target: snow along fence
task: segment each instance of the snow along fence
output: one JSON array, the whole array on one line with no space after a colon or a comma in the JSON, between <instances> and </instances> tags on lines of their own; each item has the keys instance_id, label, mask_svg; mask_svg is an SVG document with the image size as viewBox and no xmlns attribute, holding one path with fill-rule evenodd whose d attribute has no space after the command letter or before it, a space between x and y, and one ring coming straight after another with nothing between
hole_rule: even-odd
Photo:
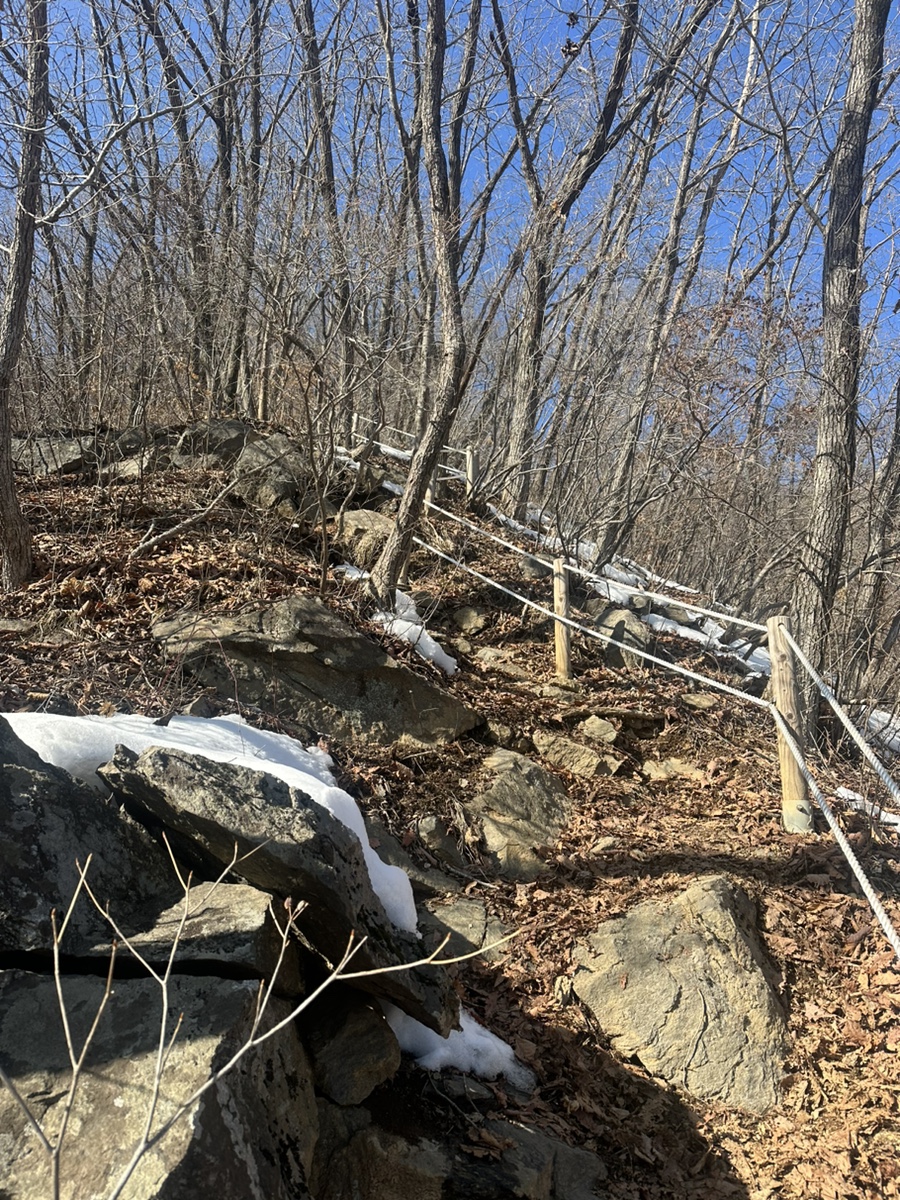
<instances>
[{"instance_id":1,"label":"snow along fence","mask_svg":"<svg viewBox=\"0 0 900 1200\"><path fill-rule=\"evenodd\" d=\"M744 693L722 682L675 663L668 662L638 647L624 646L622 642L596 629L588 627L523 595L456 559L419 538L414 538L416 545L527 607L552 619L557 626L562 625L583 635L624 649L630 654L667 671L702 684L706 687L732 696L768 711L772 717L778 732L808 790L832 832L886 937L900 962L900 937L847 839L831 807L810 771L793 729L773 702ZM807 799L800 800L792 796L790 819L796 821L799 816L812 818ZM796 812L804 804L806 813Z\"/></svg>"},{"instance_id":2,"label":"snow along fence","mask_svg":"<svg viewBox=\"0 0 900 1200\"><path fill-rule=\"evenodd\" d=\"M775 617L764 626L722 611L703 607L603 575L557 556L553 561L544 560L435 503L433 487L426 499L426 507L478 535L545 567L554 580L554 609L549 608L483 574L416 536L414 544L524 605L554 620L557 670L567 678L571 673L569 645L571 630L618 648L655 666L769 711L776 727L782 783L782 818L787 831L810 833L813 829L810 795L824 817L887 938L900 962L900 938L809 768L799 736L798 703L793 658L807 672L891 795L900 802L900 789L792 637L787 617ZM611 584L626 593L665 603L675 603L687 612L766 635L769 640L769 663L756 665L771 672L775 702L750 695L720 681L662 659L639 647L625 645L618 639L572 619L569 614L568 573L574 573L604 590L608 598L614 599ZM555 551L563 543L495 513L506 525ZM470 495L469 461L478 467L474 451L444 447L447 452L466 455L466 494ZM414 435L361 418L373 425L399 433L415 442ZM408 460L412 454L387 447ZM671 632L679 632L674 622L667 622ZM452 477L463 478L455 470ZM355 419L354 432L360 427Z\"/></svg>"}]
</instances>

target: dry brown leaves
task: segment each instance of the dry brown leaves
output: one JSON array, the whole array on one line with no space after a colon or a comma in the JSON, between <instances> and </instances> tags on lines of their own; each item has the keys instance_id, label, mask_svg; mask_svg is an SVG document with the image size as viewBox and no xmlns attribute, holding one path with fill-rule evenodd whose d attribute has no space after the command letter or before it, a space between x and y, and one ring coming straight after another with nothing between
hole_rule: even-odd
<instances>
[{"instance_id":1,"label":"dry brown leaves","mask_svg":"<svg viewBox=\"0 0 900 1200\"><path fill-rule=\"evenodd\" d=\"M735 700L700 713L682 704L684 683L660 674L608 672L595 643L575 644L580 707L618 722L624 767L614 778L565 781L580 806L560 845L546 849L546 873L534 884L514 886L485 874L471 830L456 828L469 856L467 888L519 936L498 963L475 962L461 978L468 1008L507 1039L538 1076L539 1090L522 1105L497 1086L497 1110L599 1153L610 1168L604 1194L617 1198L863 1200L899 1196L900 971L830 837L797 839L782 833L774 735L764 714ZM31 621L28 631L0 633L0 710L67 704L72 711L168 710L189 696L150 638L151 621L185 607L230 611L318 587L317 545L224 503L199 527L142 558L127 557L153 522L172 525L215 495L220 477L181 471L104 492L74 479L35 484L24 499L37 534L39 578L7 603L3 616ZM615 1054L597 1024L574 998L570 985L575 942L603 921L715 871L728 874L757 901L766 946L778 975L792 1035L783 1106L763 1121L690 1103ZM530 676L525 684L460 654L463 670L447 685L483 713L526 737L537 724L565 731L572 723L560 698L536 697L533 685L553 679L552 641L544 624L511 600L417 552L413 563L416 597L440 641L457 637L448 617L456 607L477 603L491 611L477 646L501 645ZM426 811L456 823L488 747L475 740L425 753L332 746L346 786L425 862L414 823ZM900 921L900 851L896 835L870 829L858 814L847 813L845 826L895 921ZM483 571L546 603L548 584L522 582L511 555L451 530L457 551ZM646 781L639 768L649 758L680 757L702 772L695 780ZM841 784L864 791L855 763L816 768L829 795ZM359 617L353 589L335 582L331 601L349 621ZM669 652L699 670L718 669L689 645L669 642ZM466 1145L470 1154L492 1157L501 1150L480 1132ZM397 650L415 670L431 671L407 649ZM254 717L290 731L273 713ZM629 724L616 713L644 714Z\"/></svg>"}]
</instances>

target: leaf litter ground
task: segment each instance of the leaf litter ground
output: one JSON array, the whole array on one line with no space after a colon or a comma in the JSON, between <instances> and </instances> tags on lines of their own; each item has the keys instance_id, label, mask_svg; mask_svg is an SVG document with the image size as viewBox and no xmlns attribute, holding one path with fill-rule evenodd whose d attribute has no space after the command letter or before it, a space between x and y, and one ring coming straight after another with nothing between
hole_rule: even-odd
<instances>
[{"instance_id":1,"label":"leaf litter ground","mask_svg":"<svg viewBox=\"0 0 900 1200\"><path fill-rule=\"evenodd\" d=\"M770 1197L847 1200L900 1197L900 970L831 836L789 837L782 831L774 733L764 713L729 697L701 711L684 702L692 686L659 672L609 670L593 640L574 644L577 691L554 686L552 634L548 620L418 551L411 566L414 596L429 628L460 659L461 672L442 683L532 754L531 733L538 727L572 735L573 716L603 715L619 728L614 750L624 763L615 776L590 779L562 775L578 810L559 844L545 851L546 871L531 885L500 882L487 871L463 808L491 746L489 736L427 751L331 746L346 787L426 866L436 863L415 832L421 815L440 815L457 835L466 866L456 877L498 919L519 934L496 961L477 961L460 973L459 987L470 1010L513 1045L538 1076L538 1091L526 1101L493 1086L495 1110L599 1153L610 1171L600 1193L614 1198ZM319 587L323 560L338 561L310 530L287 528L224 502L173 542L130 558L147 530L171 527L207 504L223 484L213 472L149 474L141 483L102 489L76 478L29 482L23 499L37 538L37 578L21 592L5 598L0 628L0 711L40 708L66 712L174 712L198 695L174 664L165 661L149 633L152 621L186 607L221 612L248 609ZM570 988L574 945L601 922L712 873L727 875L752 895L789 1019L792 1044L781 1107L763 1119L697 1104L619 1056ZM843 812L844 827L895 923L900 921L900 847L897 836L853 812ZM443 523L426 535L483 572L548 604L548 581L523 581L514 556ZM842 785L880 799L857 764L845 759L814 767L826 796ZM346 619L379 636L362 618L359 593L328 574L328 602ZM474 1107L459 1122L470 1154L490 1157L500 1153ZM658 643L660 651L702 673L718 673L718 662L671 637ZM475 605L487 615L484 629L460 639L450 617L457 608ZM651 782L642 768L647 760L678 759L692 774ZM303 737L288 715L242 709L247 719ZM427 1105L433 1084L423 1073L403 1071L403 1086ZM381 638L412 670L439 677L406 646ZM491 646L499 652L493 663L474 656Z\"/></svg>"}]
</instances>

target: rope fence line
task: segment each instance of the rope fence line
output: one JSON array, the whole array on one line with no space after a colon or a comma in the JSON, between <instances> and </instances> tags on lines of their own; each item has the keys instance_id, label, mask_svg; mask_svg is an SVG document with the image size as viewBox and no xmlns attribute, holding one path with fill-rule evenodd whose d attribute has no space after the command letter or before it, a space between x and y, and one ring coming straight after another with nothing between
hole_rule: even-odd
<instances>
[{"instance_id":1,"label":"rope fence line","mask_svg":"<svg viewBox=\"0 0 900 1200\"><path fill-rule=\"evenodd\" d=\"M882 783L895 801L900 802L900 788L843 708L830 687L812 665L807 657L789 631L785 631L784 636L792 651L820 692L871 766Z\"/></svg>"},{"instance_id":2,"label":"rope fence line","mask_svg":"<svg viewBox=\"0 0 900 1200\"><path fill-rule=\"evenodd\" d=\"M766 626L719 610L707 608L640 587L609 579L573 561L567 555L566 560L567 570L591 582L613 583L634 595L640 595L659 602L676 604L684 610L756 632L766 633ZM480 535L518 554L532 558L552 572L554 564L491 533L477 525L440 506L431 499L426 498L426 506L447 518L465 526ZM366 423L415 441L415 434L386 424L380 424L372 418L356 413L356 417ZM440 478L439 482L449 479L461 480L465 478L464 474L448 466L449 475ZM394 450L406 456L410 453L376 440L375 445L382 450ZM448 452L465 456L469 451L445 445L443 449Z\"/></svg>"},{"instance_id":3,"label":"rope fence line","mask_svg":"<svg viewBox=\"0 0 900 1200\"><path fill-rule=\"evenodd\" d=\"M883 906L828 802L819 788L807 765L802 751L796 741L790 728L780 712L774 705L765 702L770 709L781 734L793 755L810 791L832 832L884 933L900 962L900 936Z\"/></svg>"},{"instance_id":4,"label":"rope fence line","mask_svg":"<svg viewBox=\"0 0 900 1200\"><path fill-rule=\"evenodd\" d=\"M686 611L717 619L752 630L765 633L767 626L699 606L636 586L622 583L585 568L567 558L565 569L592 582L607 584L612 583L633 595L640 595L659 602L675 604ZM554 564L482 528L476 524L430 501L425 501L430 509L493 542L516 553L529 558L551 571Z\"/></svg>"},{"instance_id":5,"label":"rope fence line","mask_svg":"<svg viewBox=\"0 0 900 1200\"><path fill-rule=\"evenodd\" d=\"M380 430L384 430L406 438L414 442L418 441L416 435L409 432L378 421L359 413L355 413L356 418L365 422L371 426L374 426ZM467 450L446 445L442 445L442 451L450 453L465 456Z\"/></svg>"},{"instance_id":6,"label":"rope fence line","mask_svg":"<svg viewBox=\"0 0 900 1200\"><path fill-rule=\"evenodd\" d=\"M596 640L615 646L639 659L765 710L772 716L780 738L792 756L816 805L821 812L896 956L900 962L900 937L812 773L793 731L778 707L770 701L750 695L719 681L663 659L637 647L629 647L617 639L585 626L501 584L415 536L412 542L435 556L554 621L557 627L564 626ZM900 789L840 705L829 686L815 670L788 630L782 630L784 640L836 714L892 796L900 802ZM665 602L678 604L681 608L757 631L768 632L766 626L638 588L609 580L576 564L566 562L563 568L596 582L613 582L632 593ZM556 573L556 566L504 540L428 500L429 508L516 553L531 558ZM409 437L408 433L385 426L390 431ZM454 453L467 452L444 447Z\"/></svg>"},{"instance_id":7,"label":"rope fence line","mask_svg":"<svg viewBox=\"0 0 900 1200\"><path fill-rule=\"evenodd\" d=\"M439 558L552 620L602 642L614 645L636 657L710 688L768 711L797 764L817 807L821 812L896 956L900 962L900 937L841 827L831 807L809 769L802 750L796 740L793 732L776 705L767 700L749 695L721 682L677 664L665 661L647 651L626 646L620 641L563 616L494 580L416 536L414 543Z\"/></svg>"},{"instance_id":8,"label":"rope fence line","mask_svg":"<svg viewBox=\"0 0 900 1200\"><path fill-rule=\"evenodd\" d=\"M588 637L617 647L627 653L697 682L703 684L756 706L768 709L772 707L769 702L677 664L669 662L637 647L633 648L610 636L583 625L573 619L560 616L550 609L479 572L419 538L415 536L414 543L445 561L530 608Z\"/></svg>"}]
</instances>

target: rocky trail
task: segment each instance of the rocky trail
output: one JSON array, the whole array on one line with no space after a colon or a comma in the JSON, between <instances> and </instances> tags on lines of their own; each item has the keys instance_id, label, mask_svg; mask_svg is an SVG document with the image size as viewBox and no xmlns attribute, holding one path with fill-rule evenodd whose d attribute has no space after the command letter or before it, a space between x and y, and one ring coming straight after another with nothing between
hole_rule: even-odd
<instances>
[{"instance_id":1,"label":"rocky trail","mask_svg":"<svg viewBox=\"0 0 900 1200\"><path fill-rule=\"evenodd\" d=\"M37 581L6 601L0 621L0 712L143 713L161 719L190 705L202 715L239 711L254 725L306 739L328 733L341 784L363 807L372 845L411 874L422 917L464 951L517 935L460 968L454 984L468 1010L511 1045L538 1080L533 1094L423 1071L407 1062L364 1101L386 1134L410 1139L449 1136L472 1167L503 1163L511 1129L524 1125L599 1156L599 1197L869 1200L900 1195L900 970L830 836L792 837L782 831L775 731L760 711L633 662L613 667L598 643L574 639L575 683L556 682L550 622L418 550L410 565L410 589L429 630L459 661L451 679L368 622L361 591L331 570L349 555L365 566L372 543L316 530L316 506L250 495L226 497L178 537L136 554L139 544L201 510L223 489L231 467L206 448L107 473L98 488L94 464L23 478L23 503L37 536ZM189 645L166 646L159 624L190 611L211 623L210 639L223 645L248 614L318 597L323 582L327 610L478 719L451 739L405 743L333 729L301 715L287 684L242 673L240 664L210 675ZM896 835L848 810L841 817L858 855L895 921L900 920L900 842ZM491 577L545 598L547 580L523 578L521 559L436 520L427 537ZM721 1011L689 1016L708 994L680 975L670 950L698 939L725 958L709 960L717 984L733 971L740 990L751 975L764 983L753 1002L722 984ZM662 635L654 651L735 684L727 665L693 644ZM843 785L879 798L857 762L838 758L814 769L827 796ZM712 1038L734 1004L752 1003L737 1067ZM679 1042L680 1017L704 1034L704 1052ZM391 514L373 479L362 510ZM772 1078L756 1068L767 1054L783 1063ZM619 966L586 976L594 954ZM379 478L397 472L395 463L373 461ZM677 999L661 1000L663 974Z\"/></svg>"}]
</instances>

